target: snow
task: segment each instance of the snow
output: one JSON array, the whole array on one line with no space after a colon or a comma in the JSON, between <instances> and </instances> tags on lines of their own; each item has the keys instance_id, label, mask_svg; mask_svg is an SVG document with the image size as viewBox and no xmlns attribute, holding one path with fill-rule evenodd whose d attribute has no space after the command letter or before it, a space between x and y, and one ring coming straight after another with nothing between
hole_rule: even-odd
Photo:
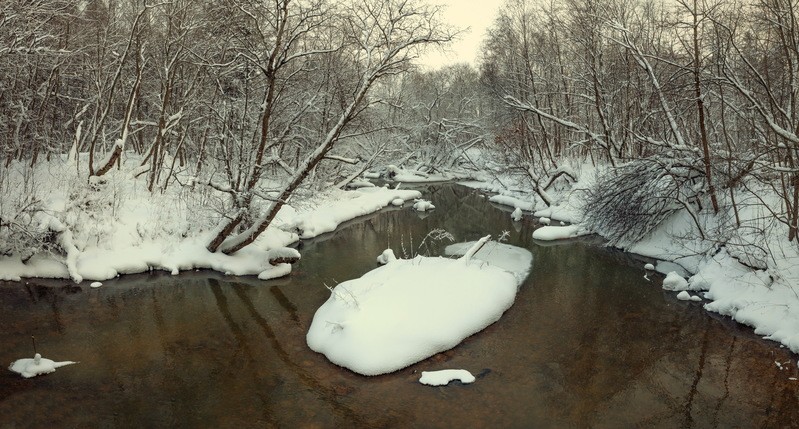
<instances>
[{"instance_id":1,"label":"snow","mask_svg":"<svg viewBox=\"0 0 799 429\"><path fill-rule=\"evenodd\" d=\"M350 191L326 189L308 196L297 195L281 209L274 221L254 243L231 255L209 252L206 248L218 226L218 212L205 201L176 187L165 192L148 193L145 181L131 179L130 175L139 169L140 159L128 152L123 155L123 167L118 171L115 167L95 185L88 185L84 179L75 177L74 168L66 159L40 163L35 172L35 197L42 201L42 210L36 213L34 224L43 232L50 231L56 235L57 244L67 257L42 252L24 261L19 255L0 256L0 280L19 281L24 278L70 278L74 281L104 281L120 275L145 272L155 269L177 274L185 270L210 269L231 275L255 275L267 279L289 274L291 265L272 266L268 260L281 256L300 255L294 250L285 247L301 238L310 238L335 229L342 222L377 211L393 203L408 201L422 197L419 191L369 187ZM13 164L9 169L9 189L17 189L14 184L23 180L22 169ZM3 195L3 201L10 201L26 197L22 195ZM81 164L87 162L86 154L82 154ZM0 210L8 210L11 206L1 205Z\"/></svg>"},{"instance_id":2,"label":"snow","mask_svg":"<svg viewBox=\"0 0 799 429\"><path fill-rule=\"evenodd\" d=\"M75 363L77 362L70 361L56 362L50 359L42 358L40 354L36 353L33 358L25 358L17 360L11 363L9 370L18 373L25 378L29 378L54 372L58 368Z\"/></svg>"},{"instance_id":3,"label":"snow","mask_svg":"<svg viewBox=\"0 0 799 429\"><path fill-rule=\"evenodd\" d=\"M517 281L521 284L529 273L532 266L532 254L529 250L519 247L493 241L487 241L484 246L475 253L473 257L505 270L512 273L517 277ZM444 249L444 254L448 256L465 256L469 250L473 248L477 241L469 241L471 242L458 243L449 245Z\"/></svg>"},{"instance_id":4,"label":"snow","mask_svg":"<svg viewBox=\"0 0 799 429\"><path fill-rule=\"evenodd\" d=\"M676 296L676 298L680 300L687 301L701 302L702 300L701 296L695 295L691 295L688 291L684 290L681 290Z\"/></svg>"},{"instance_id":5,"label":"snow","mask_svg":"<svg viewBox=\"0 0 799 429\"><path fill-rule=\"evenodd\" d=\"M102 284L104 283L97 281L90 283L90 287L94 288L98 288L104 285Z\"/></svg>"},{"instance_id":6,"label":"snow","mask_svg":"<svg viewBox=\"0 0 799 429\"><path fill-rule=\"evenodd\" d=\"M293 248L289 247L276 247L268 250L267 252L269 260L280 259L300 259L301 255L300 252Z\"/></svg>"},{"instance_id":7,"label":"snow","mask_svg":"<svg viewBox=\"0 0 799 429\"><path fill-rule=\"evenodd\" d=\"M417 183L431 183L473 179L477 173L470 171L460 171L456 169L440 173L431 173L409 168L401 168L394 165L388 165L386 168L386 174L387 178L396 182Z\"/></svg>"},{"instance_id":8,"label":"snow","mask_svg":"<svg viewBox=\"0 0 799 429\"><path fill-rule=\"evenodd\" d=\"M517 221L517 222L521 220L523 216L523 212L521 208L517 207L516 207L512 213L511 216L512 220Z\"/></svg>"},{"instance_id":9,"label":"snow","mask_svg":"<svg viewBox=\"0 0 799 429\"><path fill-rule=\"evenodd\" d=\"M372 183L366 180L353 180L346 186L353 189L356 189L370 187L374 187L376 186Z\"/></svg>"},{"instance_id":10,"label":"snow","mask_svg":"<svg viewBox=\"0 0 799 429\"><path fill-rule=\"evenodd\" d=\"M419 199L414 203L413 207L416 211L423 212L435 209L435 207L431 202L427 200Z\"/></svg>"},{"instance_id":11,"label":"snow","mask_svg":"<svg viewBox=\"0 0 799 429\"><path fill-rule=\"evenodd\" d=\"M405 200L401 198L396 198L392 200L391 203L394 206L402 206L405 202Z\"/></svg>"},{"instance_id":12,"label":"snow","mask_svg":"<svg viewBox=\"0 0 799 429\"><path fill-rule=\"evenodd\" d=\"M544 226L535 230L532 235L533 238L537 240L548 241L558 240L578 237L589 233L588 231L578 225L570 225L566 226Z\"/></svg>"},{"instance_id":13,"label":"snow","mask_svg":"<svg viewBox=\"0 0 799 429\"><path fill-rule=\"evenodd\" d=\"M550 225L551 223L551 219L547 217L543 217L543 216L539 218L538 222L543 225Z\"/></svg>"},{"instance_id":14,"label":"snow","mask_svg":"<svg viewBox=\"0 0 799 429\"><path fill-rule=\"evenodd\" d=\"M310 212L300 215L294 220L293 225L299 232L299 236L304 239L312 238L325 233L334 231L341 223L361 216L373 213L385 207L399 199L406 201L421 198L421 192L413 190L402 190L377 187L372 188L361 188L350 193L342 200L330 202Z\"/></svg>"},{"instance_id":15,"label":"snow","mask_svg":"<svg viewBox=\"0 0 799 429\"><path fill-rule=\"evenodd\" d=\"M331 296L316 312L306 337L308 346L313 350L323 354L333 363L363 375L377 375L395 371L454 347L467 337L480 331L497 320L513 304L518 287L529 270L529 265L521 272L512 272L480 258L487 256L495 260L504 260L502 252L512 246L502 245L486 250L486 240L481 240L485 245L469 259L470 251L458 259L418 256L411 260L397 259L367 273L360 278L342 282L331 290ZM514 248L515 255L528 251Z\"/></svg>"},{"instance_id":16,"label":"snow","mask_svg":"<svg viewBox=\"0 0 799 429\"><path fill-rule=\"evenodd\" d=\"M462 369L445 369L447 370L429 371L423 371L419 383L432 386L441 386L449 384L452 380L457 380L464 384L469 384L474 382L475 378L469 371Z\"/></svg>"},{"instance_id":17,"label":"snow","mask_svg":"<svg viewBox=\"0 0 799 429\"><path fill-rule=\"evenodd\" d=\"M688 281L684 278L674 271L670 271L667 275L663 281L662 288L666 290L675 291L685 291L688 287Z\"/></svg>"},{"instance_id":18,"label":"snow","mask_svg":"<svg viewBox=\"0 0 799 429\"><path fill-rule=\"evenodd\" d=\"M377 263L384 265L397 260L397 259L392 249L385 249L377 258Z\"/></svg>"},{"instance_id":19,"label":"snow","mask_svg":"<svg viewBox=\"0 0 799 429\"><path fill-rule=\"evenodd\" d=\"M648 271L653 271L655 270L655 266L653 264L649 263L647 263L646 265L645 263L644 269Z\"/></svg>"},{"instance_id":20,"label":"snow","mask_svg":"<svg viewBox=\"0 0 799 429\"><path fill-rule=\"evenodd\" d=\"M285 276L290 274L292 268L290 263L281 263L280 264L262 271L258 275L259 280L268 280Z\"/></svg>"},{"instance_id":21,"label":"snow","mask_svg":"<svg viewBox=\"0 0 799 429\"><path fill-rule=\"evenodd\" d=\"M513 196L507 195L494 195L489 198L489 201L495 203L512 207L528 211L532 211L535 209L535 205L533 202L525 201Z\"/></svg>"}]
</instances>

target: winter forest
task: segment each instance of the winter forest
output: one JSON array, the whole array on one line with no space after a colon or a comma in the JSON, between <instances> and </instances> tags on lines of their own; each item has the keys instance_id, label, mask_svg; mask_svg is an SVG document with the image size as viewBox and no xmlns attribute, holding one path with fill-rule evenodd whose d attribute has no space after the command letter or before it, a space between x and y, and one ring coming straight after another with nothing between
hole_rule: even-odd
<instances>
[{"instance_id":1,"label":"winter forest","mask_svg":"<svg viewBox=\"0 0 799 429\"><path fill-rule=\"evenodd\" d=\"M11 285L33 278L54 278L96 287L121 275L160 271L174 274L201 269L267 280L289 276L301 255L294 243L335 231L342 223L395 206L426 213L438 202L415 185L454 181L480 190L494 204L507 208L503 218L534 223L526 238L551 244L586 236L600 237L603 247L622 250L648 263L643 288L655 284L702 309L742 323L771 346L799 352L799 6L795 0L504 0L482 39L476 62L432 67L422 62L428 52L446 49L467 31L445 21L442 6L414 0L4 0L0 6L0 279ZM306 334L308 345L336 364L366 375L387 374L449 349L499 319L530 272L530 252L501 242L509 233L489 229L446 251L463 265L435 260L412 269L413 248L454 239L442 228L421 237L394 237L377 261L386 264L361 278L329 289L331 296ZM377 318L387 311L360 281L408 282L447 272L445 295L466 295L457 285L484 279L505 289L484 296L477 285L460 307L489 306L466 322L454 313L436 321L462 327L446 341L408 345L407 357L399 352L366 363L360 348L394 349L353 335L337 346L329 336L349 332L373 302ZM382 298L397 305L405 301L393 291ZM488 265L477 269L471 258Z\"/></svg>"}]
</instances>

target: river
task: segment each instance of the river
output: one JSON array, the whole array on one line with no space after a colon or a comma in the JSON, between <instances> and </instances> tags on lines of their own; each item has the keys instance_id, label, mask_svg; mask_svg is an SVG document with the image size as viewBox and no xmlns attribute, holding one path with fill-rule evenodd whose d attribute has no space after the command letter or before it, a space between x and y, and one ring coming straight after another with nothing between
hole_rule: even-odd
<instances>
[{"instance_id":1,"label":"river","mask_svg":"<svg viewBox=\"0 0 799 429\"><path fill-rule=\"evenodd\" d=\"M606 248L591 238L550 245L532 242L533 220L512 223L509 212L491 205L479 192L455 185L425 186L423 192L438 208L422 215L407 208L394 208L347 223L334 232L300 244L303 257L289 277L265 282L202 271L171 276L163 273L124 276L96 289L63 281L0 282L0 355L9 362L32 354L30 336L35 335L39 351L50 359L80 361L47 375L26 380L9 371L0 371L0 428L37 427L559 427L785 427L799 424L798 388L797 356L726 319L703 310L700 303L679 301L660 287L660 278L645 280L642 261ZM452 349L392 374L367 378L336 366L308 348L304 339L315 310L330 296L326 286L359 276L375 267L375 257L390 246L397 255L440 252L445 243L419 247L422 238L434 228L445 228L461 242L509 230L508 243L524 247L533 253L533 268L512 306L498 322ZM418 384L421 371L462 367L479 376L474 384L431 387Z\"/></svg>"}]
</instances>

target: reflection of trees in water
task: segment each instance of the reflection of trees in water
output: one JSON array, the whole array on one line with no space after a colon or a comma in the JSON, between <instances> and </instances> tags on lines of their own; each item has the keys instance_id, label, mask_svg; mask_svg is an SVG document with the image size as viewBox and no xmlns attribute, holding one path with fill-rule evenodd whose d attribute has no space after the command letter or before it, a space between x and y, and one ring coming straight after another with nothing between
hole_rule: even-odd
<instances>
[{"instance_id":1,"label":"reflection of trees in water","mask_svg":"<svg viewBox=\"0 0 799 429\"><path fill-rule=\"evenodd\" d=\"M245 286L235 283L227 283L223 289L218 281L211 279L209 284L214 293L218 307L240 346L256 365L264 365L263 359L251 350L255 348L262 348L261 343L252 337L252 331L245 331L240 328L229 308L227 299L224 291L232 289L245 311L236 313L237 317L246 314L268 341L271 350L279 359L283 366L282 368L271 367L267 369L271 373L279 372L281 380L287 376L286 369L290 373L315 396L331 407L334 414L343 421L363 427L371 425L374 421L365 419L365 417L343 403L333 387L325 385L310 369L302 366L300 356L294 355L286 349L279 338L283 336L293 336L304 338L304 329L298 325L290 332L279 334L259 309ZM297 320L296 307L279 288L273 287L269 296L275 299L273 303L265 303L262 299L258 301L258 305L273 309L276 302L286 313L278 313L278 319L287 313L293 322ZM267 422L274 424L280 420L276 418L275 410L268 411L265 407L264 411ZM264 406L269 404L271 392L256 388L255 391L259 392ZM391 420L384 416L377 416L377 426L386 426L391 424ZM295 403L296 407L316 407L314 404ZM300 386L291 386L290 390L296 393ZM251 345L252 340L255 344Z\"/></svg>"},{"instance_id":2,"label":"reflection of trees in water","mask_svg":"<svg viewBox=\"0 0 799 429\"><path fill-rule=\"evenodd\" d=\"M748 383L764 389L757 372L773 373L769 359L752 362L751 350L732 351L730 343L739 335L707 315L699 306L677 301L671 294L664 294L656 284L645 282L642 270L621 269L615 260L619 257L602 249L577 244L535 248L536 269L529 284L532 296L528 299L542 303L528 310L558 320L548 325L534 316L529 317L529 326L550 326L557 331L554 337L541 341L560 345L544 361L559 362L564 392L570 392L561 401L571 404L565 417L574 422L611 422L623 426L670 422L689 426L721 420L722 426L730 424L729 416L756 416L760 407L769 407L767 391L760 399L749 400ZM752 338L757 344L757 348L769 349ZM730 383L730 377L738 378L737 382ZM750 373L752 364L758 369Z\"/></svg>"}]
</instances>

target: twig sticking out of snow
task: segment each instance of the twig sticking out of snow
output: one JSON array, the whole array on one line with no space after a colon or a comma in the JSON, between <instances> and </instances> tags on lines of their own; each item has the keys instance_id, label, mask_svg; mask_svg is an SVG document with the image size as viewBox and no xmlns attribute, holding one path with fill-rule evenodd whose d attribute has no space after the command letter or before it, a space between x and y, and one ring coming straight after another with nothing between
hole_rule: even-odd
<instances>
[{"instance_id":1,"label":"twig sticking out of snow","mask_svg":"<svg viewBox=\"0 0 799 429\"><path fill-rule=\"evenodd\" d=\"M476 242L464 255L461 259L468 264L473 256L491 239L491 235L487 235Z\"/></svg>"},{"instance_id":2,"label":"twig sticking out of snow","mask_svg":"<svg viewBox=\"0 0 799 429\"><path fill-rule=\"evenodd\" d=\"M338 299L355 308L360 310L360 307L356 297L351 291L344 287L331 287L325 284L325 287L330 291L332 296L336 299ZM341 291L347 292L348 296L342 295Z\"/></svg>"}]
</instances>

